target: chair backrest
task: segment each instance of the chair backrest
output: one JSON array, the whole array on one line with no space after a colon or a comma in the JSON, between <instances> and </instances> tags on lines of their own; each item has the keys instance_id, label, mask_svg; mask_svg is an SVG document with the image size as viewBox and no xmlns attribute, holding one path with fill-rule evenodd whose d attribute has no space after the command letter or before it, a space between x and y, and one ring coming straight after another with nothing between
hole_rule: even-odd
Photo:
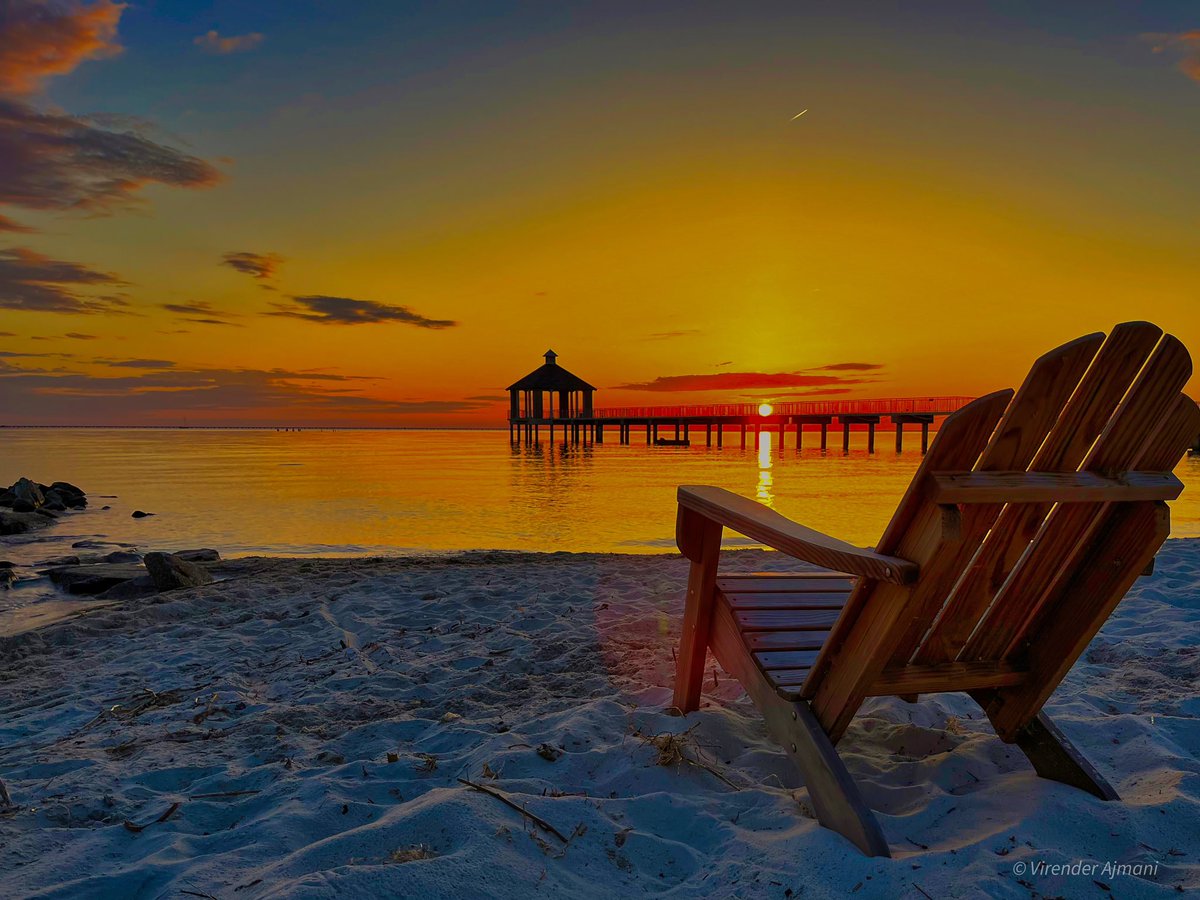
<instances>
[{"instance_id":1,"label":"chair backrest","mask_svg":"<svg viewBox=\"0 0 1200 900\"><path fill-rule=\"evenodd\" d=\"M903 587L861 578L803 688L822 724L836 741L866 696L970 689L980 699L1001 736L1010 738L1034 716L1170 532L1165 500L1174 498L1182 487L1170 472L1200 432L1200 408L1180 391L1191 376L1191 361L1181 342L1151 324L1136 322L1072 341L1038 359L1020 389L984 396L946 419L876 549L920 564L917 582Z\"/></svg>"}]
</instances>

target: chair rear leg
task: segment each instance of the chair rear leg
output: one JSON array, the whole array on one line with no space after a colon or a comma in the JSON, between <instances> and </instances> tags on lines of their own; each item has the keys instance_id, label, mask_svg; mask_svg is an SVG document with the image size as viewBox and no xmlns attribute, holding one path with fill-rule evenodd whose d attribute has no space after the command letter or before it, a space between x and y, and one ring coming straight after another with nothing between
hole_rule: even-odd
<instances>
[{"instance_id":1,"label":"chair rear leg","mask_svg":"<svg viewBox=\"0 0 1200 900\"><path fill-rule=\"evenodd\" d=\"M1016 733L1016 743L1029 759L1039 776L1064 783L1088 792L1105 801L1120 799L1116 791L1060 731L1043 711Z\"/></svg>"}]
</instances>

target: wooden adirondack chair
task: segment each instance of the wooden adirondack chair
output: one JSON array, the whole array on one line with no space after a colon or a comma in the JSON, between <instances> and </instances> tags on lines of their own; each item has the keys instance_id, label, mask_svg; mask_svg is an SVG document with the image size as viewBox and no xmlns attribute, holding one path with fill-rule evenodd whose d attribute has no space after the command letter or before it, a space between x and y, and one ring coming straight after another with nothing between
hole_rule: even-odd
<instances>
[{"instance_id":1,"label":"wooden adirondack chair","mask_svg":"<svg viewBox=\"0 0 1200 900\"><path fill-rule=\"evenodd\" d=\"M749 499L709 486L682 486L678 492L677 544L691 563L677 669L674 704L685 714L698 708L707 649L741 683L801 772L820 823L843 834L869 855L890 856L885 836L834 749L865 697L891 695L913 700L921 693L967 691L983 708L1001 740L1018 745L1040 775L1081 788L1106 801L1118 795L1044 715L1043 705L1138 576L1147 570L1169 531L1168 501L1183 489L1171 471L1200 431L1200 408L1181 392L1192 371L1184 345L1151 324L1135 322L1070 342L1038 359L1021 388L983 396L946 419L876 548L862 549L808 529ZM724 526L827 571L792 575L717 575Z\"/></svg>"}]
</instances>

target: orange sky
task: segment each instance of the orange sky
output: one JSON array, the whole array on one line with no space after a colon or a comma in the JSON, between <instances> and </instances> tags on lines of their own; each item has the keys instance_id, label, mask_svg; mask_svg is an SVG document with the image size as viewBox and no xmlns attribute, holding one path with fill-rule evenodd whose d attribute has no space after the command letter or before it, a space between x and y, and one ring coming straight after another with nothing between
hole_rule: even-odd
<instances>
[{"instance_id":1,"label":"orange sky","mask_svg":"<svg viewBox=\"0 0 1200 900\"><path fill-rule=\"evenodd\" d=\"M658 11L479 18L380 6L321 22L317 10L215 4L220 15L190 19L98 1L59 6L53 29L24 2L0 18L0 168L15 174L0 186L0 423L471 425L503 423L502 389L557 350L560 363L599 387L598 405L981 393L1018 382L1034 356L1067 339L1129 319L1150 319L1198 348L1200 69L1184 6L1073 21L1063 13L994 19L983 13L869 20L798 13L792 4L765 4L752 15L699 3L682 22ZM738 388L708 390L723 373L744 373Z\"/></svg>"}]
</instances>

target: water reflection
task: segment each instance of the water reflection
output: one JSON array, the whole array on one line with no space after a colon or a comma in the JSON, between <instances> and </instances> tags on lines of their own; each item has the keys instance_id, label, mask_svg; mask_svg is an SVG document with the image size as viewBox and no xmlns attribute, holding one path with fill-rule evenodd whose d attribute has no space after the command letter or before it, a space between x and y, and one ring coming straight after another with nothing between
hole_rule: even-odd
<instances>
[{"instance_id":1,"label":"water reflection","mask_svg":"<svg viewBox=\"0 0 1200 900\"><path fill-rule=\"evenodd\" d=\"M764 429L759 434L758 461L758 479L756 491L756 496L759 501L770 507L774 507L774 479L772 469L773 464L771 453L773 437L772 433Z\"/></svg>"}]
</instances>

